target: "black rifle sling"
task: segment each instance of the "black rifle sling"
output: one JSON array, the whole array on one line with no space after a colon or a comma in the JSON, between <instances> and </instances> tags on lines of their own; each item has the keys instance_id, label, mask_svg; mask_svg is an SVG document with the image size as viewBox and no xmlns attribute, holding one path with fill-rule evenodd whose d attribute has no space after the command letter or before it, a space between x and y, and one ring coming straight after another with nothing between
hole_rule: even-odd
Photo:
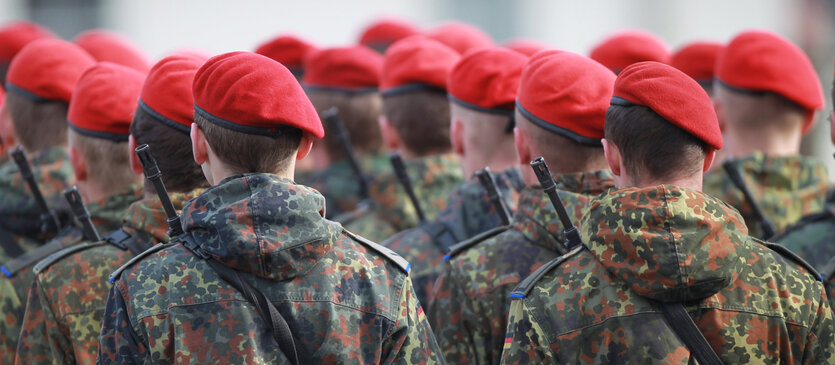
<instances>
[{"instance_id":1,"label":"black rifle sling","mask_svg":"<svg viewBox=\"0 0 835 365\"><path fill-rule=\"evenodd\" d=\"M300 364L296 350L294 339L288 324L274 305L263 293L242 279L237 271L218 262L213 259L199 247L193 239L187 233L181 236L185 246L199 257L203 258L212 269L225 281L231 285L243 295L249 303L255 306L259 314L271 330L272 337L276 340L282 353L294 364Z\"/></svg>"},{"instance_id":2,"label":"black rifle sling","mask_svg":"<svg viewBox=\"0 0 835 365\"><path fill-rule=\"evenodd\" d=\"M709 344L707 340L688 313L682 303L659 303L666 321L701 365L723 365L722 361Z\"/></svg>"},{"instance_id":3,"label":"black rifle sling","mask_svg":"<svg viewBox=\"0 0 835 365\"><path fill-rule=\"evenodd\" d=\"M0 227L0 246L9 258L15 258L20 256L24 254L23 248L16 242L11 233L4 229Z\"/></svg>"}]
</instances>

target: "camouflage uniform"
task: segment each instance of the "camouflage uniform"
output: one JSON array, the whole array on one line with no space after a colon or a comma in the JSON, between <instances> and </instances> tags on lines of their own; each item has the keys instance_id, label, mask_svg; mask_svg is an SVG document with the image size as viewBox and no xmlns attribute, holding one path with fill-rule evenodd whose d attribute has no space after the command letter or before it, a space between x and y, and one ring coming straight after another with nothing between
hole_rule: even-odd
<instances>
[{"instance_id":1,"label":"camouflage uniform","mask_svg":"<svg viewBox=\"0 0 835 365\"><path fill-rule=\"evenodd\" d=\"M0 167L0 239L5 240L7 235L25 252L31 250L52 237L40 232L40 211L27 185L15 163L10 161ZM50 208L57 210L66 206L63 191L74 184L74 173L66 148L54 147L28 156L32 171L42 193ZM13 256L0 244L0 262L5 262Z\"/></svg>"},{"instance_id":2,"label":"camouflage uniform","mask_svg":"<svg viewBox=\"0 0 835 365\"><path fill-rule=\"evenodd\" d=\"M803 156L772 157L756 151L752 155L734 160L742 176L764 213L774 224L778 233L782 232L786 227L807 215L821 211L824 206L828 184L828 174L825 165L817 159ZM732 183L723 168L716 168L704 178L704 192L719 198L738 209L744 218L751 236L760 238L762 234L752 215L750 207L739 190Z\"/></svg>"},{"instance_id":3,"label":"camouflage uniform","mask_svg":"<svg viewBox=\"0 0 835 365\"><path fill-rule=\"evenodd\" d=\"M289 325L302 363L440 363L434 336L413 293L404 260L391 254L383 254L381 246L355 238L338 224L324 219L320 214L324 207L324 198L314 190L268 174L248 174L229 177L185 205L182 215L184 229L213 260L233 269L274 303ZM208 264L179 243L174 242L147 250L143 259L114 273L116 280L108 298L100 341L98 363L225 363L234 364L277 363L286 361L261 318L239 292L222 280Z\"/></svg>"},{"instance_id":4,"label":"camouflage uniform","mask_svg":"<svg viewBox=\"0 0 835 365\"><path fill-rule=\"evenodd\" d=\"M56 363L95 364L102 321L107 296L112 284L108 281L110 274L134 256L133 251L127 248L116 246L124 240L111 242L104 240L94 243L87 243L66 249L41 262L35 267L36 277L30 289L15 364L49 364ZM148 249L156 243L168 241L166 216L158 197L154 195L133 203L124 215L121 229L133 242L133 246L142 250ZM186 202L201 193L201 189L193 192L171 194L171 201L177 210L182 209Z\"/></svg>"},{"instance_id":5,"label":"camouflage uniform","mask_svg":"<svg viewBox=\"0 0 835 365\"><path fill-rule=\"evenodd\" d=\"M428 315L445 358L452 363L494 364L499 362L504 338L509 300L508 293L526 276L547 262L565 252L563 229L553 205L539 186L526 188L520 195L512 229L497 229L455 246L450 253L436 284ZM565 174L555 178L559 195L573 222L579 222L583 208L592 196L599 194L614 185L613 176L608 169L590 173Z\"/></svg>"},{"instance_id":6,"label":"camouflage uniform","mask_svg":"<svg viewBox=\"0 0 835 365\"><path fill-rule=\"evenodd\" d=\"M18 339L20 333L29 289L35 275L30 265L18 271L11 277L0 277L0 313L7 314L4 321L0 321L0 363L9 364L14 360ZM118 228L122 218L129 205L141 197L141 186L136 185L120 193L114 195L100 202L88 205L88 210L95 227L101 232L105 232ZM78 244L84 238L80 235L67 234L55 238L66 241L63 246Z\"/></svg>"},{"instance_id":7,"label":"camouflage uniform","mask_svg":"<svg viewBox=\"0 0 835 365\"><path fill-rule=\"evenodd\" d=\"M592 200L581 222L580 234L585 244L552 261L526 279L514 290L502 363L509 364L547 363L605 363L680 364L695 363L690 352L667 323L656 303L661 302L683 302L711 346L726 364L762 363L833 363L835 354L834 322L823 286L800 264L770 249L779 246L761 242L750 237L740 214L730 206L701 192L669 185L614 189Z\"/></svg>"},{"instance_id":8,"label":"camouflage uniform","mask_svg":"<svg viewBox=\"0 0 835 365\"><path fill-rule=\"evenodd\" d=\"M396 234L382 244L402 256L412 264L410 274L419 302L428 305L434 284L442 268L441 264L444 256L453 245L487 230L500 226L502 223L484 189L477 179L472 178L455 189L449 198L447 208L435 220ZM503 195L505 202L514 211L519 192L525 186L518 168L511 168L504 172L496 175L497 188Z\"/></svg>"},{"instance_id":9,"label":"camouflage uniform","mask_svg":"<svg viewBox=\"0 0 835 365\"><path fill-rule=\"evenodd\" d=\"M407 229L416 227L418 223L418 217L411 202L392 172L380 176L371 184L370 193L373 207L366 213L345 225L348 230L376 241L383 241L396 233ZM432 220L442 211L446 208L449 196L455 188L465 180L458 164L457 157L453 154L444 154L406 160L405 165L417 197L426 216L427 220Z\"/></svg>"},{"instance_id":10,"label":"camouflage uniform","mask_svg":"<svg viewBox=\"0 0 835 365\"><path fill-rule=\"evenodd\" d=\"M775 237L773 241L779 243L807 261L818 270L823 270L829 259L835 257L835 195L829 195L824 208L821 212L807 216L797 223L788 227L784 233Z\"/></svg>"},{"instance_id":11,"label":"camouflage uniform","mask_svg":"<svg viewBox=\"0 0 835 365\"><path fill-rule=\"evenodd\" d=\"M318 190L326 199L326 215L329 219L354 210L361 199L358 178L346 158L332 163L326 168L309 176L305 180L297 179L300 183ZM378 154L359 158L360 165L364 174L370 177L376 176L385 171L389 171L391 166L386 156L382 154Z\"/></svg>"}]
</instances>

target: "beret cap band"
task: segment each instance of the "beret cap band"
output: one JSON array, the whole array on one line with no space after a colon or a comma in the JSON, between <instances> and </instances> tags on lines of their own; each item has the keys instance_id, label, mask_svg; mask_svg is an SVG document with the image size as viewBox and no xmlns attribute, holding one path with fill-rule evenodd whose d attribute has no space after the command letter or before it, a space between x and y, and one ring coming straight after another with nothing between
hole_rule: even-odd
<instances>
[{"instance_id":1,"label":"beret cap band","mask_svg":"<svg viewBox=\"0 0 835 365\"><path fill-rule=\"evenodd\" d=\"M28 99L31 101L36 102L58 101L62 101L64 100L56 99L44 98L37 95L29 91L19 87L7 81L4 88L8 91L11 91Z\"/></svg>"},{"instance_id":2,"label":"beret cap band","mask_svg":"<svg viewBox=\"0 0 835 365\"><path fill-rule=\"evenodd\" d=\"M82 135L95 138L108 140L119 143L123 143L129 141L129 134L116 133L100 131L93 130L82 128L72 122L68 123L69 128L78 133Z\"/></svg>"},{"instance_id":3,"label":"beret cap band","mask_svg":"<svg viewBox=\"0 0 835 365\"><path fill-rule=\"evenodd\" d=\"M190 133L190 128L185 126L182 124L170 119L166 117L154 110L139 98L138 103L138 107L151 116L153 120L157 121L169 127L186 134Z\"/></svg>"},{"instance_id":4,"label":"beret cap band","mask_svg":"<svg viewBox=\"0 0 835 365\"><path fill-rule=\"evenodd\" d=\"M491 114L502 115L513 117L514 111L515 103L507 105L506 107L502 107L488 108L480 106L461 100L450 94L448 94L448 99L456 104L466 108L480 112Z\"/></svg>"},{"instance_id":5,"label":"beret cap band","mask_svg":"<svg viewBox=\"0 0 835 365\"><path fill-rule=\"evenodd\" d=\"M404 85L392 87L385 90L381 91L381 96L389 96L411 92L426 91L430 92L434 92L442 94L446 94L447 91L443 88L436 86L428 84L420 83L413 83Z\"/></svg>"},{"instance_id":6,"label":"beret cap band","mask_svg":"<svg viewBox=\"0 0 835 365\"><path fill-rule=\"evenodd\" d=\"M260 135L275 138L281 136L288 126L262 127L250 126L239 124L220 118L209 113L195 104L194 106L195 114L198 114L210 122L223 128L247 134Z\"/></svg>"},{"instance_id":7,"label":"beret cap band","mask_svg":"<svg viewBox=\"0 0 835 365\"><path fill-rule=\"evenodd\" d=\"M578 134L570 130L548 122L537 117L528 111L517 101L516 108L522 115L532 123L545 130L560 135L573 141L578 144L601 147L602 145L601 139L596 138L586 137Z\"/></svg>"},{"instance_id":8,"label":"beret cap band","mask_svg":"<svg viewBox=\"0 0 835 365\"><path fill-rule=\"evenodd\" d=\"M307 84L303 86L304 90L309 91L318 91L339 93L349 95L362 95L366 94L375 93L380 90L376 87L352 88L351 89L340 87L327 86L319 85L313 85Z\"/></svg>"}]
</instances>

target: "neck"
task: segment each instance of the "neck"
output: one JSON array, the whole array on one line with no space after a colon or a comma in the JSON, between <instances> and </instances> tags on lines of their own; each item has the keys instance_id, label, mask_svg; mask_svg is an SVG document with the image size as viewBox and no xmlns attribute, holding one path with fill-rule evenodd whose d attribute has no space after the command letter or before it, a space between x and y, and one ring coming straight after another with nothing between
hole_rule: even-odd
<instances>
[{"instance_id":1,"label":"neck","mask_svg":"<svg viewBox=\"0 0 835 365\"><path fill-rule=\"evenodd\" d=\"M632 186L640 188L646 188L661 185L672 185L698 191L702 191L702 186L703 174L701 172L693 176L677 178L656 179L652 179L637 181L629 176L624 175L615 177L615 182L618 187Z\"/></svg>"},{"instance_id":2,"label":"neck","mask_svg":"<svg viewBox=\"0 0 835 365\"><path fill-rule=\"evenodd\" d=\"M238 172L221 163L209 163L207 162L203 168L204 169L204 173L212 186L215 186L228 177L240 174L240 172ZM295 161L293 159L287 169L279 171L262 172L273 174L279 177L294 180Z\"/></svg>"},{"instance_id":3,"label":"neck","mask_svg":"<svg viewBox=\"0 0 835 365\"><path fill-rule=\"evenodd\" d=\"M503 171L516 166L515 159L515 155L510 159L506 161L502 160L481 160L471 161L466 159L466 156L459 155L459 160L464 176L472 176L476 171L488 166L494 173Z\"/></svg>"},{"instance_id":4,"label":"neck","mask_svg":"<svg viewBox=\"0 0 835 365\"><path fill-rule=\"evenodd\" d=\"M799 129L788 131L784 131L776 132L767 128L756 130L742 130L731 128L727 128L725 135L726 155L734 158L746 156L758 151L774 156L787 156L799 154L802 135Z\"/></svg>"},{"instance_id":5,"label":"neck","mask_svg":"<svg viewBox=\"0 0 835 365\"><path fill-rule=\"evenodd\" d=\"M78 181L77 184L79 191L84 199L85 204L89 205L101 202L127 188L127 186L114 185L106 182L104 183L98 183L91 181Z\"/></svg>"}]
</instances>

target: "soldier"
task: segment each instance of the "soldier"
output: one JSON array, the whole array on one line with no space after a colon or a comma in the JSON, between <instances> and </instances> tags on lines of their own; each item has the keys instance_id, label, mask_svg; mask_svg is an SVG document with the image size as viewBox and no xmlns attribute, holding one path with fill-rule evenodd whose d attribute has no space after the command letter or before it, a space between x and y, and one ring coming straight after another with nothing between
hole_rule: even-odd
<instances>
[{"instance_id":1,"label":"soldier","mask_svg":"<svg viewBox=\"0 0 835 365\"><path fill-rule=\"evenodd\" d=\"M604 362L677 363L832 363L835 352L832 315L822 284L802 263L771 249L774 245L749 237L743 219L734 208L700 191L702 175L712 162L714 151L722 147L722 138L709 96L692 78L669 66L649 61L628 66L616 79L611 106L606 114L604 147L606 158L619 187L591 199L579 225L583 243L543 266L514 289L502 364L552 363L600 363Z\"/></svg>"},{"instance_id":2,"label":"soldier","mask_svg":"<svg viewBox=\"0 0 835 365\"><path fill-rule=\"evenodd\" d=\"M35 279L30 289L16 357L16 364L44 364L61 363L94 364L98 350L98 342L106 298L111 286L108 280L111 273L135 256L157 243L169 241L165 213L152 185L146 182L144 198L130 205L122 220L122 228L106 234L103 241L72 246L35 265ZM138 177L144 171L133 150L139 145L148 144L157 161L168 190L174 193L170 198L176 210L181 210L186 201L196 196L208 185L199 166L194 161L191 154L191 142L188 135L193 113L192 83L195 73L205 59L189 54L176 54L164 58L153 67L144 83L130 128L130 167Z\"/></svg>"},{"instance_id":3,"label":"soldier","mask_svg":"<svg viewBox=\"0 0 835 365\"><path fill-rule=\"evenodd\" d=\"M448 75L460 57L456 51L434 40L420 36L413 36L397 42L389 48L385 55L380 87L383 100L383 111L380 122L384 143L389 150L400 152L406 161L405 165L414 187L415 193L428 219L432 219L447 206L447 199L454 188L464 180L455 155L451 151L449 132L449 103L446 95ZM345 226L351 231L376 240L383 240L400 231L418 226L418 215L393 174L383 174L371 184L370 193L374 205L370 213L362 214Z\"/></svg>"},{"instance_id":4,"label":"soldier","mask_svg":"<svg viewBox=\"0 0 835 365\"><path fill-rule=\"evenodd\" d=\"M555 210L550 206L533 173L529 168L521 170L528 187L520 193L512 226L492 230L453 247L447 256L429 306L429 317L445 358L452 363L498 364L501 355L509 299L507 295L519 281L548 261L567 251L564 246L565 238ZM591 197L614 185L611 173L607 168L600 141L603 136L603 124L615 77L611 71L591 59L570 52L544 51L532 57L523 71L516 103L515 145L519 164L526 164L538 155L550 159L560 195L573 218L578 219L582 208Z\"/></svg>"},{"instance_id":5,"label":"soldier","mask_svg":"<svg viewBox=\"0 0 835 365\"><path fill-rule=\"evenodd\" d=\"M233 52L211 58L198 70L193 84L195 123L191 127L192 153L212 187L186 204L181 215L184 233L167 244L155 246L113 273L114 287L108 295L97 362L104 364L156 362L293 363L430 363L441 362L433 335L414 296L403 259L323 218L324 198L314 190L292 182L294 161L309 153L313 138L322 138L324 131L317 114L289 69L263 56L245 52Z\"/></svg>"},{"instance_id":6,"label":"soldier","mask_svg":"<svg viewBox=\"0 0 835 365\"><path fill-rule=\"evenodd\" d=\"M805 53L789 41L775 34L763 31L748 31L738 35L730 42L717 61L714 103L719 117L725 121L725 138L728 144L727 153L731 166L739 170L756 203L761 207L765 217L772 222L778 233L804 216L821 211L824 207L828 183L827 172L823 163L817 159L799 155L802 135L810 130L815 121L815 112L824 106L822 89L816 71ZM744 218L752 236L768 238L758 224L751 206L723 169L716 169L705 177L704 191L719 198L737 208Z\"/></svg>"},{"instance_id":7,"label":"soldier","mask_svg":"<svg viewBox=\"0 0 835 365\"><path fill-rule=\"evenodd\" d=\"M36 24L24 21L16 21L4 25L0 30L0 81L5 88L6 82L6 76L11 62L15 55L20 51L28 44L36 40L56 37L51 31Z\"/></svg>"},{"instance_id":8,"label":"soldier","mask_svg":"<svg viewBox=\"0 0 835 365\"><path fill-rule=\"evenodd\" d=\"M602 64L617 74L626 67L633 63L645 61L653 61L667 63L670 61L671 54L669 48L664 41L653 34L642 30L624 30L611 35L593 47L589 55L590 58Z\"/></svg>"},{"instance_id":9,"label":"soldier","mask_svg":"<svg viewBox=\"0 0 835 365\"><path fill-rule=\"evenodd\" d=\"M338 108L338 116L350 135L349 141L355 152L364 173L374 176L391 168L383 152L381 132L377 122L380 115L382 102L378 90L379 80L383 59L378 53L364 46L353 46L342 48L333 48L315 52L306 60L303 85L312 103L321 116L324 112L333 107ZM326 131L324 139L315 145L314 149L324 149L328 160L328 167L305 178L304 184L318 190L326 199L326 217L332 218L355 209L363 197L359 180L361 178L353 171L346 151L333 127L326 123L324 126Z\"/></svg>"},{"instance_id":10,"label":"soldier","mask_svg":"<svg viewBox=\"0 0 835 365\"><path fill-rule=\"evenodd\" d=\"M368 25L361 33L358 43L365 46L369 47L382 54L387 50L390 45L399 40L411 36L420 34L418 27L404 20L388 18L382 18Z\"/></svg>"},{"instance_id":11,"label":"soldier","mask_svg":"<svg viewBox=\"0 0 835 365\"><path fill-rule=\"evenodd\" d=\"M261 44L256 48L255 53L263 55L272 59L280 63L289 69L293 74L297 80L301 81L304 75L304 62L307 57L317 50L317 47L308 41L292 35L281 35Z\"/></svg>"},{"instance_id":12,"label":"soldier","mask_svg":"<svg viewBox=\"0 0 835 365\"><path fill-rule=\"evenodd\" d=\"M450 135L452 148L458 157L463 175L472 178L457 187L448 198L448 205L435 220L398 234L385 241L383 245L399 253L412 264L411 278L421 303L429 303L428 296L440 271L443 256L454 244L502 224L492 203L477 178L473 176L476 170L487 166L500 173L497 179L498 188L509 205L515 208L516 189L524 185L519 171L516 167L515 148L513 137L513 113L519 81L523 68L527 62L527 57L510 50L499 48L486 48L470 52L455 65L448 80L448 89L451 120Z\"/></svg>"},{"instance_id":13,"label":"soldier","mask_svg":"<svg viewBox=\"0 0 835 365\"><path fill-rule=\"evenodd\" d=\"M132 68L146 75L150 68L150 64L146 55L135 45L127 39L117 34L108 31L95 29L86 31L76 36L73 42L86 51L99 62L110 62Z\"/></svg>"},{"instance_id":14,"label":"soldier","mask_svg":"<svg viewBox=\"0 0 835 365\"><path fill-rule=\"evenodd\" d=\"M462 55L472 49L496 46L493 39L486 33L479 28L467 23L455 21L450 21L438 25L425 33L428 37L440 42L457 51Z\"/></svg>"}]
</instances>

